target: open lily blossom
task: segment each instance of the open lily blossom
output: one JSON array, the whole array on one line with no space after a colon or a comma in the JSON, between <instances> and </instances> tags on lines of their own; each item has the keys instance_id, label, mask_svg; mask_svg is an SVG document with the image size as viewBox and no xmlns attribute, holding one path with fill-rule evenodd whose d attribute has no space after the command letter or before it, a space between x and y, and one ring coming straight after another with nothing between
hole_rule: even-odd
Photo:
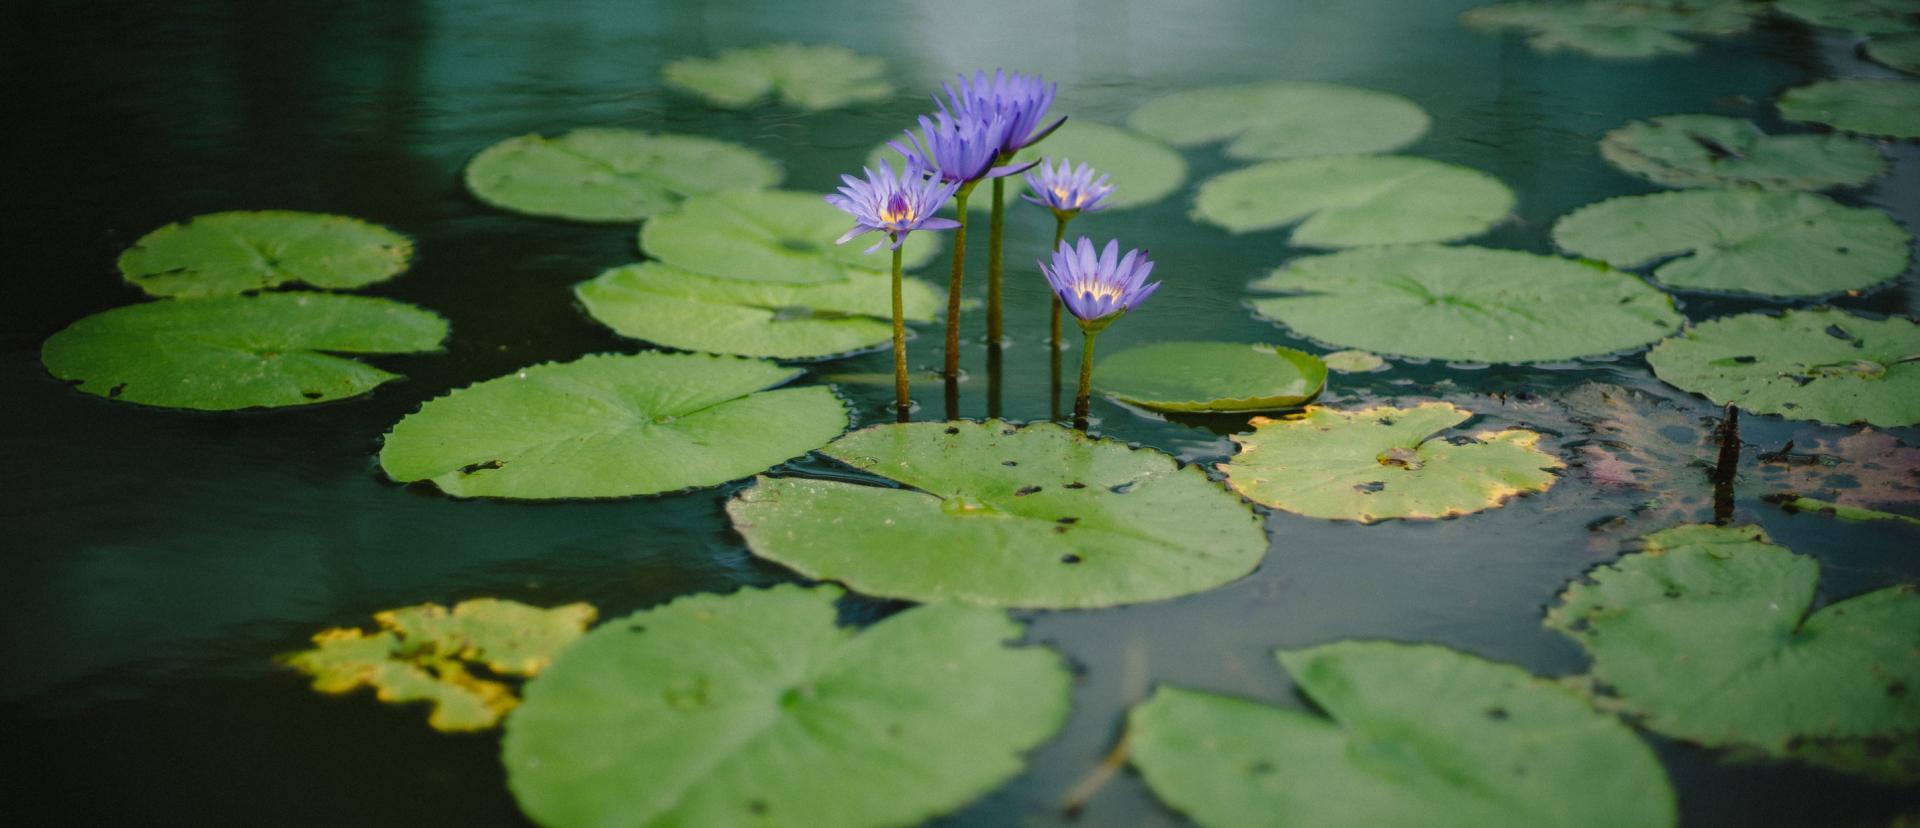
<instances>
[{"instance_id":1,"label":"open lily blossom","mask_svg":"<svg viewBox=\"0 0 1920 828\"><path fill-rule=\"evenodd\" d=\"M985 179L1017 174L1031 168L1037 161L1019 165L996 165L1006 134L1013 121L1005 113L986 113L987 117L955 117L944 111L918 118L921 129L918 136L911 130L905 130L906 142L894 141L888 145L906 157L910 166L926 170L941 180L963 185Z\"/></svg>"},{"instance_id":2,"label":"open lily blossom","mask_svg":"<svg viewBox=\"0 0 1920 828\"><path fill-rule=\"evenodd\" d=\"M936 212L953 194L959 183L924 177L911 163L897 175L883 159L877 173L872 168L864 168L865 181L846 174L838 193L823 197L827 202L852 215L856 222L855 226L837 240L835 244L843 244L865 233L877 231L888 234L896 251L912 230L950 230L960 225L957 221L935 216ZM889 243L886 238L865 251L870 253Z\"/></svg>"},{"instance_id":3,"label":"open lily blossom","mask_svg":"<svg viewBox=\"0 0 1920 828\"><path fill-rule=\"evenodd\" d=\"M1042 140L1067 120L1064 116L1042 127L1057 89L1057 84L1045 84L1039 75L1010 74L997 69L990 77L985 71L977 71L970 77L963 74L952 82L943 85L948 101L938 102L943 112L950 112L957 120L984 120L997 113L1008 117L1008 127L1001 139L999 151L1005 157Z\"/></svg>"},{"instance_id":4,"label":"open lily blossom","mask_svg":"<svg viewBox=\"0 0 1920 828\"><path fill-rule=\"evenodd\" d=\"M1096 180L1096 171L1083 161L1076 169L1069 159L1061 158L1056 166L1051 166L1051 159L1044 160L1041 165L1026 173L1025 178L1033 192L1022 197L1031 202L1050 208L1058 213L1073 214L1084 212L1095 212L1104 208L1101 201L1115 189L1108 182L1108 175L1100 174Z\"/></svg>"},{"instance_id":5,"label":"open lily blossom","mask_svg":"<svg viewBox=\"0 0 1920 828\"><path fill-rule=\"evenodd\" d=\"M1153 263L1141 249L1130 250L1122 257L1119 253L1119 241L1111 240L1097 256L1092 240L1082 236L1075 247L1064 242L1054 251L1051 264L1040 262L1041 269L1055 293L1085 329L1098 331L1119 315L1135 308L1156 291L1160 283L1145 284L1145 280L1153 269Z\"/></svg>"}]
</instances>

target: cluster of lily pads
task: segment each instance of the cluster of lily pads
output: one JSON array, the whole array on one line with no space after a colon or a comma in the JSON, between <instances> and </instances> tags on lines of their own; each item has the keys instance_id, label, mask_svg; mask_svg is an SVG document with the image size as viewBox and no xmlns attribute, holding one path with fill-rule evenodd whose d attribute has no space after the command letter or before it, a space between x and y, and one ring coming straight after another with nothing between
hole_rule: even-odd
<instances>
[{"instance_id":1,"label":"cluster of lily pads","mask_svg":"<svg viewBox=\"0 0 1920 828\"><path fill-rule=\"evenodd\" d=\"M431 399L389 431L378 459L387 476L464 497L534 499L638 496L754 479L725 504L732 525L756 556L863 595L919 603L859 631L838 624L832 584L697 595L599 624L583 604L545 610L493 600L383 612L376 631L328 630L286 661L330 693L371 686L386 701L427 701L440 730L504 729L509 786L530 816L545 824L907 824L949 812L1005 782L1065 720L1072 678L1058 653L1026 645L1007 608L1084 609L1172 598L1216 588L1251 572L1269 548L1259 505L1304 516L1361 522L1464 516L1555 485L1568 465L1535 429L1462 429L1477 412L1443 401L1257 416L1219 472L1049 422L907 422L859 428L830 385L782 387L805 372L776 362L827 359L894 345L904 403L903 328L938 318L942 296L905 272L932 260L934 208L988 172L1040 161L1030 142L989 141L977 176L947 180L942 153L967 153L965 108L993 105L996 79L976 75L915 136L900 174L885 166L843 194L864 227L889 233L890 258L837 244L847 217L817 194L780 191L781 166L752 149L711 139L600 127L506 139L474 156L464 180L482 202L531 216L641 225L637 242L647 257L574 286L584 311L619 334L666 348L529 366ZM1064 231L1078 205L1046 190L1099 185L1072 157L1117 178L1101 206L1119 210L1168 197L1187 175L1176 148L1224 141L1226 156L1254 163L1201 184L1192 217L1235 234L1291 227L1291 245L1337 251L1297 258L1254 284L1254 312L1339 351L1322 358L1265 343L1163 342L1111 355L1097 368L1103 393L1162 411L1283 412L1313 401L1334 370L1378 370L1385 356L1469 363L1553 363L1640 350L1663 381L1758 414L1886 427L1920 423L1920 326L1821 308L1728 317L1684 328L1666 288L1799 299L1875 288L1906 271L1911 237L1886 215L1811 193L1870 182L1886 165L1872 144L1835 134L1768 136L1746 121L1690 114L1656 118L1607 133L1599 151L1619 169L1676 190L1589 205L1556 223L1553 240L1574 258L1452 244L1485 232L1513 210L1514 193L1487 173L1398 152L1427 132L1429 116L1400 95L1326 84L1275 82L1183 91L1145 104L1121 127L1072 122L1051 135L1045 172L1027 181ZM1203 824L1442 822L1673 824L1675 800L1659 763L1630 725L1751 758L1792 758L1900 782L1919 777L1920 597L1899 586L1812 609L1818 566L1747 527L1685 525L1645 533L1638 550L1570 584L1545 621L1593 656L1588 674L1559 682L1439 646L1350 641L1276 653L1318 715L1166 686L1128 715L1131 760L1159 796ZM149 405L216 410L301 405L361 395L394 376L344 355L432 351L447 336L444 319L400 302L336 294L402 273L412 245L394 231L338 216L221 213L154 230L120 258L126 280L163 299L89 316L47 341L47 368L90 394ZM829 108L890 95L883 64L836 47L777 45L670 64L667 82L722 106ZM1725 33L1746 26L1752 3L1587 3L1490 6L1469 22L1529 27L1543 48L1604 41L1624 55L1692 49L1676 32ZM1638 432L1578 447L1593 482L1677 466ZM1869 135L1906 134L1898 111L1864 123L1819 85L1783 97L1782 112ZM1911 492L1912 448L1867 429L1838 450ZM1797 508L1866 509L1784 463ZM826 476L766 472L813 451L851 470ZM1620 407L1621 396L1584 392L1556 402L1578 415ZM953 359L963 245L957 243L946 316ZM1069 245L1044 269L1080 269L1089 254ZM1124 271L1111 254L1088 267Z\"/></svg>"}]
</instances>

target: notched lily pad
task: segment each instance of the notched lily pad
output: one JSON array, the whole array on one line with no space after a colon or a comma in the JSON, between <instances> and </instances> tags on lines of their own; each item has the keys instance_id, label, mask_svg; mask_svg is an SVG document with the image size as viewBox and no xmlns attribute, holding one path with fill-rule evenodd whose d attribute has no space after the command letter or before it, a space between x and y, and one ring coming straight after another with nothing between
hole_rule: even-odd
<instances>
[{"instance_id":1,"label":"notched lily pad","mask_svg":"<svg viewBox=\"0 0 1920 828\"><path fill-rule=\"evenodd\" d=\"M1738 2L1680 3L1646 2L1642 0L1583 0L1579 2L1513 2L1468 9L1460 18L1469 26L1489 30L1518 30L1528 34L1528 43L1534 50L1545 53L1569 51L1601 58L1630 59L1693 53L1698 44L1680 37L1678 33L1731 34L1745 30L1751 23L1752 6Z\"/></svg>"},{"instance_id":2,"label":"notched lily pad","mask_svg":"<svg viewBox=\"0 0 1920 828\"><path fill-rule=\"evenodd\" d=\"M81 319L47 340L40 356L52 375L73 383L83 392L121 401L162 407L222 411L248 408L298 406L358 396L399 376L338 354L418 353L437 349L449 331L446 321L436 314L393 300L289 291L253 296L153 302L116 308Z\"/></svg>"},{"instance_id":3,"label":"notched lily pad","mask_svg":"<svg viewBox=\"0 0 1920 828\"><path fill-rule=\"evenodd\" d=\"M1838 134L1768 135L1747 120L1712 115L1684 114L1633 122L1604 134L1599 144L1601 156L1621 170L1670 187L1751 188L1766 190L1811 190L1864 185L1885 172L1888 163L1875 146Z\"/></svg>"},{"instance_id":4,"label":"notched lily pad","mask_svg":"<svg viewBox=\"0 0 1920 828\"><path fill-rule=\"evenodd\" d=\"M1155 410L1183 412L1230 412L1275 410L1300 406L1318 396L1325 386L1327 366L1316 357L1298 350L1270 345L1215 342L1166 342L1133 348L1111 355L1097 365L1094 374L1100 390L1121 400Z\"/></svg>"},{"instance_id":5,"label":"notched lily pad","mask_svg":"<svg viewBox=\"0 0 1920 828\"><path fill-rule=\"evenodd\" d=\"M836 460L895 482L900 488L798 478L762 478L728 504L728 514L755 554L814 578L838 581L864 594L932 603L952 602L1009 607L1088 608L1165 599L1217 587L1251 572L1268 547L1260 520L1244 502L1208 479L1204 473L1157 451L1092 438L1048 422L1017 427L997 421L879 425L848 434L822 451Z\"/></svg>"},{"instance_id":6,"label":"notched lily pad","mask_svg":"<svg viewBox=\"0 0 1920 828\"><path fill-rule=\"evenodd\" d=\"M1331 156L1266 162L1217 176L1200 185L1191 217L1239 234L1297 224L1290 237L1291 245L1332 248L1458 240L1483 233L1510 213L1516 201L1511 190L1492 176L1470 168L1429 159L1399 156Z\"/></svg>"},{"instance_id":7,"label":"notched lily pad","mask_svg":"<svg viewBox=\"0 0 1920 828\"><path fill-rule=\"evenodd\" d=\"M1560 219L1553 228L1554 243L1572 253L1605 261L1617 267L1632 268L1678 256L1654 269L1654 278L1671 287L1781 297L1813 296L1867 288L1901 276L1909 264L1912 237L1885 213L1877 209L1848 207L1813 194L1733 191L1692 191L1621 197L1586 206Z\"/></svg>"},{"instance_id":8,"label":"notched lily pad","mask_svg":"<svg viewBox=\"0 0 1920 828\"><path fill-rule=\"evenodd\" d=\"M1203 826L1485 826L1489 825L1670 826L1677 821L1675 797L1656 756L1625 724L1595 709L1574 691L1520 669L1432 645L1347 641L1277 654L1298 688L1324 715L1165 686L1128 717L1132 760L1156 795Z\"/></svg>"},{"instance_id":9,"label":"notched lily pad","mask_svg":"<svg viewBox=\"0 0 1920 828\"><path fill-rule=\"evenodd\" d=\"M1562 258L1486 248L1416 245L1351 251L1296 259L1250 286L1255 290L1285 294L1251 299L1253 311L1320 342L1401 356L1476 362L1514 363L1565 360L1638 348L1678 329L1683 321L1669 297L1629 274Z\"/></svg>"},{"instance_id":10,"label":"notched lily pad","mask_svg":"<svg viewBox=\"0 0 1920 828\"><path fill-rule=\"evenodd\" d=\"M1755 313L1728 316L1701 323L1651 349L1646 358L1659 378L1684 390L1704 396L1720 405L1731 403L1751 412L1840 424L1863 422L1887 428L1920 423L1920 324L1898 317L1874 320L1833 309L1787 310L1777 316Z\"/></svg>"},{"instance_id":11,"label":"notched lily pad","mask_svg":"<svg viewBox=\"0 0 1920 828\"><path fill-rule=\"evenodd\" d=\"M1778 10L1816 25L1849 30L1861 34L1887 34L1920 31L1920 0L1775 0L1773 6Z\"/></svg>"},{"instance_id":12,"label":"notched lily pad","mask_svg":"<svg viewBox=\"0 0 1920 828\"><path fill-rule=\"evenodd\" d=\"M1232 436L1240 451L1220 467L1229 486L1258 503L1307 516L1370 523L1385 519L1454 517L1497 507L1514 495L1546 491L1554 482L1562 461L1536 447L1540 434L1519 429L1439 436L1475 415L1445 402L1429 402L1406 408L1384 406L1348 412L1316 405L1284 419L1253 418L1253 433Z\"/></svg>"},{"instance_id":13,"label":"notched lily pad","mask_svg":"<svg viewBox=\"0 0 1920 828\"><path fill-rule=\"evenodd\" d=\"M589 222L635 222L674 207L687 197L711 192L758 189L777 185L783 176L779 166L751 148L707 138L608 128L581 128L550 139L535 133L511 138L482 150L465 168L465 184L483 202L514 212Z\"/></svg>"},{"instance_id":14,"label":"notched lily pad","mask_svg":"<svg viewBox=\"0 0 1920 828\"><path fill-rule=\"evenodd\" d=\"M452 732L490 729L519 702L510 686L500 678L536 676L560 650L581 636L596 617L596 609L585 603L542 609L511 601L487 598L464 601L450 609L432 603L381 612L374 617L381 630L370 635L356 628L331 628L313 636L314 649L281 656L282 662L312 677L314 690L339 695L370 686L382 702L394 703L425 701L434 705L428 723L437 730Z\"/></svg>"},{"instance_id":15,"label":"notched lily pad","mask_svg":"<svg viewBox=\"0 0 1920 828\"><path fill-rule=\"evenodd\" d=\"M1643 550L1596 569L1570 585L1544 623L1578 640L1592 657L1591 678L1614 697L1609 700L1655 732L1709 746L1742 748L1787 758L1796 742L1920 738L1920 695L1908 690L1920 685L1920 659L1913 656L1920 637L1920 601L1910 585L1891 587L1812 609L1819 567L1815 560L1771 543L1759 528L1688 525L1647 535Z\"/></svg>"},{"instance_id":16,"label":"notched lily pad","mask_svg":"<svg viewBox=\"0 0 1920 828\"><path fill-rule=\"evenodd\" d=\"M1865 53L1874 61L1908 74L1920 75L1920 31L1875 37L1865 45Z\"/></svg>"},{"instance_id":17,"label":"notched lily pad","mask_svg":"<svg viewBox=\"0 0 1920 828\"><path fill-rule=\"evenodd\" d=\"M1411 144L1427 131L1431 119L1417 104L1399 95L1356 87L1310 82L1276 81L1185 90L1152 100L1129 116L1132 128L1182 147L1226 140L1226 156L1241 159L1268 159L1392 152Z\"/></svg>"},{"instance_id":18,"label":"notched lily pad","mask_svg":"<svg viewBox=\"0 0 1920 828\"><path fill-rule=\"evenodd\" d=\"M743 281L702 276L653 261L610 269L595 279L575 285L575 294L590 315L621 335L679 349L785 359L813 359L887 346L892 337L890 275L857 271L841 282L806 284ZM931 321L944 295L918 279L904 279L903 306L907 321Z\"/></svg>"},{"instance_id":19,"label":"notched lily pad","mask_svg":"<svg viewBox=\"0 0 1920 828\"><path fill-rule=\"evenodd\" d=\"M1843 79L1822 81L1786 90L1777 102L1781 116L1789 120L1824 124L1842 131L1880 137L1913 139L1920 138L1920 84L1900 79Z\"/></svg>"},{"instance_id":20,"label":"notched lily pad","mask_svg":"<svg viewBox=\"0 0 1920 828\"><path fill-rule=\"evenodd\" d=\"M118 258L118 268L126 280L153 296L196 297L230 295L294 284L330 289L352 289L390 279L407 269L414 247L411 240L387 228L351 217L290 211L208 213L146 233Z\"/></svg>"},{"instance_id":21,"label":"notched lily pad","mask_svg":"<svg viewBox=\"0 0 1920 828\"><path fill-rule=\"evenodd\" d=\"M397 424L387 436L379 457L383 470L398 482L428 481L454 496L537 499L626 497L710 486L751 475L824 445L848 426L847 409L831 390L822 386L766 390L794 379L800 373L763 361L707 355L648 352L632 355L592 355L572 362L542 364L464 388L429 402Z\"/></svg>"},{"instance_id":22,"label":"notched lily pad","mask_svg":"<svg viewBox=\"0 0 1920 828\"><path fill-rule=\"evenodd\" d=\"M803 110L823 110L887 99L895 88L886 78L887 66L881 58L863 55L836 45L784 43L726 50L711 58L686 58L666 64L661 71L667 85L703 98L719 107L743 109L770 97Z\"/></svg>"},{"instance_id":23,"label":"notched lily pad","mask_svg":"<svg viewBox=\"0 0 1920 828\"><path fill-rule=\"evenodd\" d=\"M887 272L891 266L890 253L884 248L869 254L863 252L872 242L835 245L835 241L853 225L848 215L813 194L789 191L726 192L687 199L678 209L649 220L640 230L640 246L649 255L669 265L696 273L735 280L799 283L843 282L858 273ZM903 247L903 267L911 270L933 258L940 244L932 232L911 233Z\"/></svg>"},{"instance_id":24,"label":"notched lily pad","mask_svg":"<svg viewBox=\"0 0 1920 828\"><path fill-rule=\"evenodd\" d=\"M836 625L837 588L784 586L686 598L600 625L527 687L526 701L508 721L502 754L510 789L530 817L544 825L883 826L916 824L959 807L998 786L1024 768L1027 753L1057 730L1067 714L1071 680L1058 655L1041 647L1008 647L1024 630L1001 611L946 605L912 607L859 631Z\"/></svg>"}]
</instances>

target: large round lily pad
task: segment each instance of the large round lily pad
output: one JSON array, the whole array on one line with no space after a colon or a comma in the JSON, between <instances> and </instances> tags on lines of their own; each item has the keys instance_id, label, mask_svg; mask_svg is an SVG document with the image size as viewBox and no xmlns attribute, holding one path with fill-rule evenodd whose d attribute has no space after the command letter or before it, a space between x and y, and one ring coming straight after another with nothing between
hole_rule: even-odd
<instances>
[{"instance_id":1,"label":"large round lily pad","mask_svg":"<svg viewBox=\"0 0 1920 828\"><path fill-rule=\"evenodd\" d=\"M1655 755L1625 724L1595 709L1573 691L1520 669L1431 645L1349 641L1277 654L1298 688L1324 715L1165 686L1128 717L1132 760L1156 795L1207 828L1286 825L1341 826L1670 826L1676 822L1676 800Z\"/></svg>"},{"instance_id":2,"label":"large round lily pad","mask_svg":"<svg viewBox=\"0 0 1920 828\"><path fill-rule=\"evenodd\" d=\"M1347 412L1318 405L1287 419L1253 418L1253 433L1232 436L1240 451L1220 468L1230 486L1258 503L1309 516L1369 523L1384 519L1452 517L1496 507L1514 495L1544 491L1554 484L1561 461L1536 447L1540 434L1520 429L1441 435L1471 418L1474 413L1443 402L1427 402L1408 408L1384 406Z\"/></svg>"},{"instance_id":3,"label":"large round lily pad","mask_svg":"<svg viewBox=\"0 0 1920 828\"><path fill-rule=\"evenodd\" d=\"M352 289L389 279L406 270L414 247L409 239L385 227L350 217L290 211L209 213L148 232L118 257L118 268L124 277L150 295L188 297L231 295L295 283L330 289Z\"/></svg>"},{"instance_id":4,"label":"large round lily pad","mask_svg":"<svg viewBox=\"0 0 1920 828\"><path fill-rule=\"evenodd\" d=\"M1260 519L1239 498L1164 453L1099 439L1046 422L1018 427L999 421L877 425L845 436L822 451L830 457L904 486L900 488L798 478L763 478L728 504L728 513L754 553L815 578L839 581L864 594L926 602L955 602L1008 607L1087 608L1164 599L1217 587L1251 571L1268 547Z\"/></svg>"},{"instance_id":5,"label":"large round lily pad","mask_svg":"<svg viewBox=\"0 0 1920 828\"><path fill-rule=\"evenodd\" d=\"M1884 173L1888 162L1876 148L1857 139L1835 134L1767 135L1747 120L1712 115L1684 114L1633 122L1604 134L1598 146L1603 157L1622 170L1670 187L1753 188L1768 190L1819 190L1834 187L1862 185Z\"/></svg>"},{"instance_id":6,"label":"large round lily pad","mask_svg":"<svg viewBox=\"0 0 1920 828\"><path fill-rule=\"evenodd\" d=\"M1885 34L1920 31L1920 0L1775 0L1774 7L1780 11L1817 25L1843 29L1862 34Z\"/></svg>"},{"instance_id":7,"label":"large round lily pad","mask_svg":"<svg viewBox=\"0 0 1920 828\"><path fill-rule=\"evenodd\" d=\"M761 361L708 355L647 352L633 355L592 355L572 362L542 364L455 391L430 402L398 423L387 436L379 460L389 476L403 482L428 480L451 495L538 499L632 496L715 485L757 473L823 445L848 426L848 414L842 402L826 386L763 390L792 380L799 372Z\"/></svg>"},{"instance_id":8,"label":"large round lily pad","mask_svg":"<svg viewBox=\"0 0 1920 828\"><path fill-rule=\"evenodd\" d=\"M1920 83L1897 79L1843 79L1817 82L1785 91L1777 102L1781 116L1789 120L1824 124L1843 131L1873 136L1897 138L1920 138Z\"/></svg>"},{"instance_id":9,"label":"large round lily pad","mask_svg":"<svg viewBox=\"0 0 1920 828\"><path fill-rule=\"evenodd\" d=\"M835 588L783 586L722 596L697 595L604 624L577 642L527 688L525 702L508 721L502 754L512 792L533 820L551 826L884 826L918 824L985 794L1021 770L1028 752L1058 729L1067 712L1071 679L1058 656L1043 648L1006 646L1023 628L1000 611L949 605L910 608L859 632L836 625Z\"/></svg>"},{"instance_id":10,"label":"large round lily pad","mask_svg":"<svg viewBox=\"0 0 1920 828\"><path fill-rule=\"evenodd\" d=\"M1887 35L1874 38L1865 45L1866 56L1882 64L1908 74L1920 75L1920 31L1899 34Z\"/></svg>"},{"instance_id":11,"label":"large round lily pad","mask_svg":"<svg viewBox=\"0 0 1920 828\"><path fill-rule=\"evenodd\" d=\"M1644 548L1571 583L1545 624L1578 640L1592 657L1591 677L1651 731L1711 746L1741 746L1780 756L1801 740L1855 740L1877 737L1920 738L1920 662L1914 650L1920 639L1920 599L1910 586L1891 587L1812 609L1819 573L1817 561L1772 544L1758 528L1687 525L1647 535Z\"/></svg>"},{"instance_id":12,"label":"large round lily pad","mask_svg":"<svg viewBox=\"0 0 1920 828\"><path fill-rule=\"evenodd\" d=\"M449 331L446 321L435 313L392 300L291 291L253 296L153 302L116 308L80 320L46 340L41 359L53 376L75 383L81 391L113 399L161 407L218 410L305 405L357 396L399 376L338 354L415 353L436 350Z\"/></svg>"},{"instance_id":13,"label":"large round lily pad","mask_svg":"<svg viewBox=\"0 0 1920 828\"><path fill-rule=\"evenodd\" d=\"M1278 81L1184 90L1148 102L1129 117L1132 128L1182 147L1227 140L1226 155L1241 159L1269 159L1392 152L1413 143L1427 131L1431 119L1417 104L1399 95L1367 89L1323 83Z\"/></svg>"},{"instance_id":14,"label":"large round lily pad","mask_svg":"<svg viewBox=\"0 0 1920 828\"><path fill-rule=\"evenodd\" d=\"M1670 298L1631 275L1562 258L1483 248L1422 245L1352 251L1297 259L1251 285L1253 289L1288 294L1251 300L1254 311L1309 337L1340 346L1396 355L1450 360L1510 363L1562 360L1638 348L1678 329L1682 321Z\"/></svg>"},{"instance_id":15,"label":"large round lily pad","mask_svg":"<svg viewBox=\"0 0 1920 828\"><path fill-rule=\"evenodd\" d=\"M777 185L783 176L778 165L750 148L708 138L607 128L581 128L550 139L534 133L511 138L486 148L470 161L464 175L469 190L485 203L516 212L590 222L635 222L672 208L686 197L709 192L758 189Z\"/></svg>"},{"instance_id":16,"label":"large round lily pad","mask_svg":"<svg viewBox=\"0 0 1920 828\"><path fill-rule=\"evenodd\" d=\"M575 285L575 293L589 314L622 335L680 349L783 359L808 359L838 355L883 346L892 341L890 275L860 271L841 282L806 284L744 281L701 276L653 261L610 269L595 279ZM920 280L905 279L902 286L904 314L908 321L931 321L944 295Z\"/></svg>"},{"instance_id":17,"label":"large round lily pad","mask_svg":"<svg viewBox=\"0 0 1920 828\"><path fill-rule=\"evenodd\" d=\"M1094 374L1099 390L1129 403L1164 411L1196 412L1260 411L1296 407L1318 396L1325 385L1327 366L1316 357L1294 349L1268 345L1215 342L1165 342L1133 348L1108 356L1097 365Z\"/></svg>"},{"instance_id":18,"label":"large round lily pad","mask_svg":"<svg viewBox=\"0 0 1920 828\"><path fill-rule=\"evenodd\" d=\"M868 254L871 240L834 244L853 224L851 217L814 194L788 191L719 193L687 199L678 209L650 219L640 230L640 245L647 254L670 265L700 274L740 280L799 283L838 282L860 272L887 272L891 266L890 253L884 248ZM928 262L940 246L934 232L914 232L903 247L903 267L912 269Z\"/></svg>"},{"instance_id":19,"label":"large round lily pad","mask_svg":"<svg viewBox=\"0 0 1920 828\"><path fill-rule=\"evenodd\" d=\"M804 110L823 110L889 98L894 87L886 78L886 64L881 58L863 55L840 46L785 43L726 50L711 58L686 58L666 64L661 71L668 85L699 96L716 106L742 109L770 97Z\"/></svg>"},{"instance_id":20,"label":"large round lily pad","mask_svg":"<svg viewBox=\"0 0 1920 828\"><path fill-rule=\"evenodd\" d=\"M1809 296L1863 289L1899 277L1908 267L1912 237L1885 213L1873 208L1848 207L1813 194L1699 190L1615 198L1582 208L1560 219L1553 228L1554 243L1571 253L1627 269L1678 256L1654 269L1654 279L1669 287L1784 297Z\"/></svg>"},{"instance_id":21,"label":"large round lily pad","mask_svg":"<svg viewBox=\"0 0 1920 828\"><path fill-rule=\"evenodd\" d=\"M1732 34L1748 28L1754 8L1741 2L1677 3L1652 3L1641 0L1581 0L1577 2L1513 2L1479 7L1463 12L1462 19L1467 25L1488 30L1516 29L1528 34L1528 43L1534 50L1545 53L1569 51L1596 57L1628 59L1693 53L1698 46L1675 33Z\"/></svg>"},{"instance_id":22,"label":"large round lily pad","mask_svg":"<svg viewBox=\"0 0 1920 828\"><path fill-rule=\"evenodd\" d=\"M1732 403L1747 411L1840 424L1864 422L1885 428L1920 423L1920 325L1899 317L1875 320L1832 309L1788 310L1777 316L1755 313L1728 316L1702 323L1652 349L1646 358L1660 379L1722 405Z\"/></svg>"},{"instance_id":23,"label":"large round lily pad","mask_svg":"<svg viewBox=\"0 0 1920 828\"><path fill-rule=\"evenodd\" d=\"M1516 202L1512 191L1494 177L1466 167L1422 158L1394 156L1331 156L1266 162L1218 176L1200 185L1192 217L1238 233L1266 230L1298 223L1289 240L1296 246L1345 247L1456 240L1480 234L1508 215Z\"/></svg>"}]
</instances>

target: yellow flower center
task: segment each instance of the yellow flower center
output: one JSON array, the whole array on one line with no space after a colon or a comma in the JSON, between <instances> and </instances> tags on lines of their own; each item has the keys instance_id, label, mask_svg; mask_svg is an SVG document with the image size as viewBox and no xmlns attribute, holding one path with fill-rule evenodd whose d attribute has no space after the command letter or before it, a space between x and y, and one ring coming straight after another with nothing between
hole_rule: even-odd
<instances>
[{"instance_id":1,"label":"yellow flower center","mask_svg":"<svg viewBox=\"0 0 1920 828\"><path fill-rule=\"evenodd\" d=\"M1095 298L1104 299L1119 299L1123 294L1122 288L1114 284L1088 279L1083 279L1072 284L1072 288L1075 295L1090 295Z\"/></svg>"},{"instance_id":2,"label":"yellow flower center","mask_svg":"<svg viewBox=\"0 0 1920 828\"><path fill-rule=\"evenodd\" d=\"M889 205L881 209L879 216L882 222L889 224L909 223L913 217L910 207L903 205Z\"/></svg>"}]
</instances>

